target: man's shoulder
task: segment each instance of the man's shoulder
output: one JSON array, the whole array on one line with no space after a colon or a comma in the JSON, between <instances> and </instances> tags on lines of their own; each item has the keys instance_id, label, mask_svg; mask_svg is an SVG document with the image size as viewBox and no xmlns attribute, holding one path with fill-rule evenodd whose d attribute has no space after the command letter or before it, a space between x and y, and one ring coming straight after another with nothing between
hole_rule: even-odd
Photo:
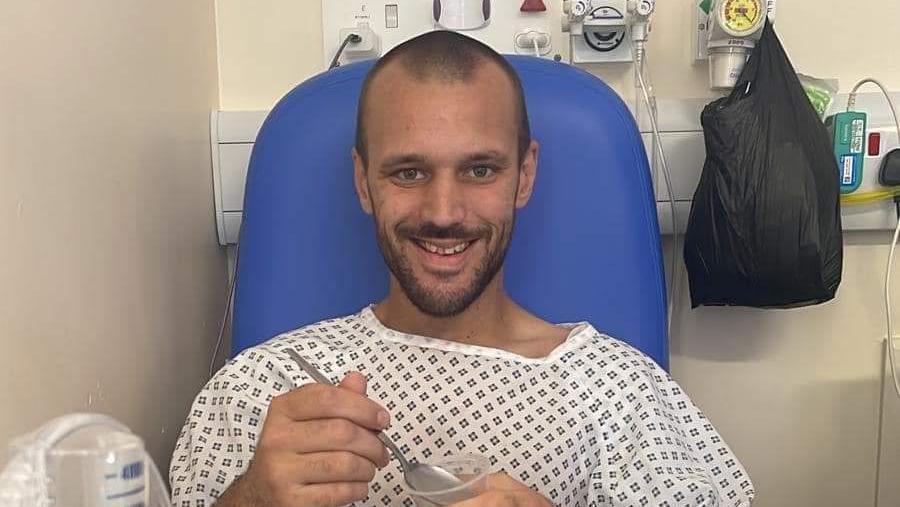
<instances>
[{"instance_id":1,"label":"man's shoulder","mask_svg":"<svg viewBox=\"0 0 900 507\"><path fill-rule=\"evenodd\" d=\"M345 351L357 348L375 334L366 324L365 309L358 313L324 320L282 333L264 342L244 350L227 362L211 381L231 379L238 388L261 382L269 383L273 377L281 379L275 390L283 389L285 384L293 384L301 377L305 377L294 365L293 361L285 351L290 349L300 354L321 369L329 370L337 357Z\"/></svg>"},{"instance_id":2,"label":"man's shoulder","mask_svg":"<svg viewBox=\"0 0 900 507\"><path fill-rule=\"evenodd\" d=\"M585 346L579 348L574 359L581 364L603 372L605 377L616 377L621 374L629 376L636 374L643 377L652 376L656 382L665 381L668 376L662 368L650 357L632 344L598 330L589 324L585 330L587 338Z\"/></svg>"},{"instance_id":3,"label":"man's shoulder","mask_svg":"<svg viewBox=\"0 0 900 507\"><path fill-rule=\"evenodd\" d=\"M344 349L355 345L361 340L374 336L374 331L367 325L366 314L368 309L364 309L359 312L352 314L323 320L281 333L260 344L245 350L242 354L267 356L272 354L279 355L287 348L300 352L322 353Z\"/></svg>"}]
</instances>

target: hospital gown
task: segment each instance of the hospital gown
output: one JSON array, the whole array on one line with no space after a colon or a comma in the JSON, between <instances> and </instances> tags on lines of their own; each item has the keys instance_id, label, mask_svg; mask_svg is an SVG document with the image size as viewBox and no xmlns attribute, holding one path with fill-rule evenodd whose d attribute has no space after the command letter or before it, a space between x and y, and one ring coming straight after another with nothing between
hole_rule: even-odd
<instances>
[{"instance_id":1,"label":"hospital gown","mask_svg":"<svg viewBox=\"0 0 900 507\"><path fill-rule=\"evenodd\" d=\"M249 465L272 397L312 381L285 353L288 348L297 351L337 383L349 371L359 371L368 378L368 395L392 413L392 426L386 431L407 456L424 462L448 455L474 453L490 457L493 472L502 470L561 506L748 506L755 493L748 474L716 430L669 375L639 351L598 331L586 322L572 326L566 341L545 358L529 359L507 351L406 334L383 327L369 307L357 314L322 322L284 334L240 354L215 375L195 399L177 443L170 469L173 503L177 507L210 506ZM371 482L368 498L355 505L376 506L413 505L404 490L396 459Z\"/></svg>"}]
</instances>

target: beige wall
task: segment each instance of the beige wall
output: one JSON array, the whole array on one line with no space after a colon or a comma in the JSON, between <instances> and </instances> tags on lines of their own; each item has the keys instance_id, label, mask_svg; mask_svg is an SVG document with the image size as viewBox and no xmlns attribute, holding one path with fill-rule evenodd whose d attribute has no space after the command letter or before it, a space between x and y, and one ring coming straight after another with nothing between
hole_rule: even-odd
<instances>
[{"instance_id":1,"label":"beige wall","mask_svg":"<svg viewBox=\"0 0 900 507\"><path fill-rule=\"evenodd\" d=\"M882 283L888 238L886 234L848 234L843 285L837 302L814 308L791 311L709 308L690 311L685 280L672 341L672 370L730 442L750 470L759 491L759 507L807 507L874 504L880 406L883 322ZM317 0L217 0L220 68L220 99L223 110L266 109L297 83L322 70L321 2ZM866 74L879 77L894 91L900 91L900 67L894 26L900 18L900 3L890 0L856 0L851 9L841 0L781 0L778 7L778 31L798 70L821 77L840 78L844 92ZM691 66L689 52L690 0L661 0L649 49L651 69L660 98L708 97L706 66ZM900 473L900 402L886 390L886 431L882 451L882 507L900 505L896 478ZM621 67L597 72L628 98L631 93L631 69ZM853 47L836 35L850 32L855 39Z\"/></svg>"},{"instance_id":2,"label":"beige wall","mask_svg":"<svg viewBox=\"0 0 900 507\"><path fill-rule=\"evenodd\" d=\"M191 399L203 383L224 296L224 256L215 240L207 114L218 106L214 3L210 0L90 0L77 2L32 0L4 3L0 20L0 340L3 345L0 355L0 445L56 415L76 411L102 411L122 420L145 439L157 462L165 468Z\"/></svg>"},{"instance_id":3,"label":"beige wall","mask_svg":"<svg viewBox=\"0 0 900 507\"><path fill-rule=\"evenodd\" d=\"M750 471L759 492L758 507L810 507L848 505L874 505L878 452L878 429L881 395L882 336L885 328L883 312L883 280L889 237L887 233L845 235L845 265L839 297L829 304L799 310L775 311L734 308L703 308L691 310L685 285L671 343L673 374L723 434ZM882 507L900 506L896 477L900 470L900 402L892 391L885 391L888 430L881 450L886 460L881 474L894 480L882 480ZM895 270L894 281L900 277L900 270Z\"/></svg>"}]
</instances>

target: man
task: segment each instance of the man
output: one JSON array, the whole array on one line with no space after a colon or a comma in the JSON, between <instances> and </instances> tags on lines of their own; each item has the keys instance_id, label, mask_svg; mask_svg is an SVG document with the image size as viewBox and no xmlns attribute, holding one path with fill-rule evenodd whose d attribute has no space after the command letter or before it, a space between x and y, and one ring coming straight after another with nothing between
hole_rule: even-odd
<instances>
[{"instance_id":1,"label":"man","mask_svg":"<svg viewBox=\"0 0 900 507\"><path fill-rule=\"evenodd\" d=\"M491 458L492 472L487 490L459 506L639 505L672 506L749 505L754 493L748 475L722 439L676 383L645 355L583 323L572 326L552 325L526 312L504 293L502 263L513 229L515 210L527 205L537 172L538 144L531 139L520 81L506 61L483 44L451 32L431 32L398 46L375 65L363 85L353 157L355 186L363 211L374 216L380 248L392 274L387 299L352 315L289 332L241 354L222 369L198 395L175 450L170 475L176 506L277 507L360 505L413 505L402 484L401 472L374 433L384 428L410 458L425 462L448 455L474 453ZM334 379L342 379L338 388L314 384L286 355L288 348L298 352Z\"/></svg>"}]
</instances>

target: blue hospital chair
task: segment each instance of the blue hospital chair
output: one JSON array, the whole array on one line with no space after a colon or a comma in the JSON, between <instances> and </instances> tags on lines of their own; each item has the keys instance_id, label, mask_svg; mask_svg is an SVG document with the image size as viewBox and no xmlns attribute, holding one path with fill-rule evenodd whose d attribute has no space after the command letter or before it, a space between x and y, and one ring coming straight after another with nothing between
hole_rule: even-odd
<instances>
[{"instance_id":1,"label":"blue hospital chair","mask_svg":"<svg viewBox=\"0 0 900 507\"><path fill-rule=\"evenodd\" d=\"M667 369L666 292L656 206L646 154L631 114L616 93L595 77L567 65L531 57L509 56L509 60L520 75L524 87L533 136L541 145L536 185L531 202L519 212L505 266L505 284L510 295L524 307L550 322L590 321L599 330L630 343ZM353 313L387 295L388 271L378 250L372 220L361 211L354 191L350 153L354 138L357 101L363 79L373 62L361 62L323 73L297 86L278 103L263 124L254 145L247 180L235 296L232 355L283 332L324 319Z\"/></svg>"}]
</instances>

